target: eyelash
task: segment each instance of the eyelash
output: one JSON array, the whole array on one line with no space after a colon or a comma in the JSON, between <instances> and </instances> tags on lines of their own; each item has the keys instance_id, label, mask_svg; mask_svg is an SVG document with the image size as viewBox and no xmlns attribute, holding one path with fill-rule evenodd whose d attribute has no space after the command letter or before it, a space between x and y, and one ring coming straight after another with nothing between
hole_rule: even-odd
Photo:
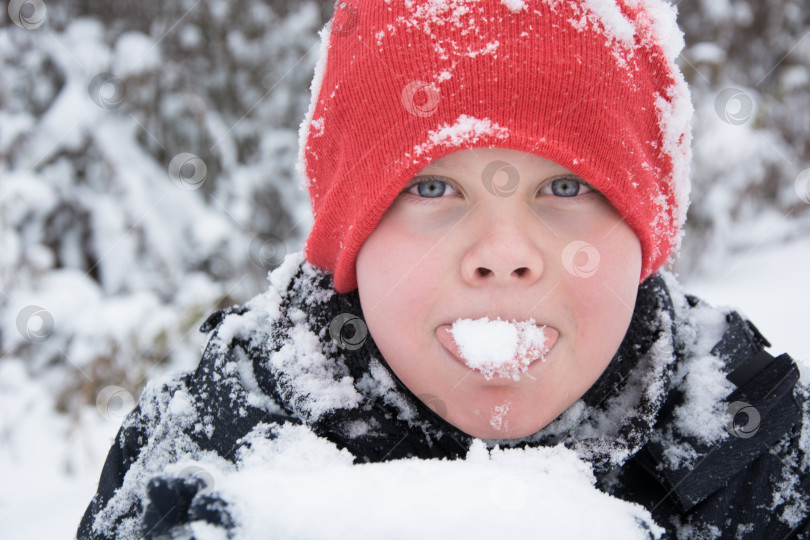
<instances>
[{"instance_id":1,"label":"eyelash","mask_svg":"<svg viewBox=\"0 0 810 540\"><path fill-rule=\"evenodd\" d=\"M555 181L568 180L577 183L580 187L576 195L569 197L560 196L555 198L569 198L573 199L585 194L596 191L590 184L576 177L570 176L565 176L561 177L553 178L543 184L538 192L539 193L547 188L551 188Z\"/></svg>"},{"instance_id":2,"label":"eyelash","mask_svg":"<svg viewBox=\"0 0 810 540\"><path fill-rule=\"evenodd\" d=\"M413 189L426 182L435 181L443 183L447 187L459 193L460 191L453 183L439 177L420 177L420 179L413 182L403 189L402 194L408 193L415 196L417 204L428 204L430 201L444 198L445 193L438 197L423 197L416 193L410 193ZM576 182L580 187L580 191L575 195L571 197L566 197L560 196L554 197L562 199L569 198L573 199L585 194L596 191L590 184L576 177L570 176L564 176L550 179L543 184L538 190L538 196L543 191L551 187L554 182L560 180L570 180ZM552 196L554 194L546 194ZM582 192L583 188L586 191Z\"/></svg>"},{"instance_id":3,"label":"eyelash","mask_svg":"<svg viewBox=\"0 0 810 540\"><path fill-rule=\"evenodd\" d=\"M446 187L460 194L460 190L454 186L451 182L442 179L438 177L420 177L420 179L413 182L404 189L402 193L409 193L416 197L416 202L420 204L426 204L433 200L444 198L445 193L438 197L423 197L419 195L417 189L417 193L410 193L414 188L418 188L419 185L432 181L444 183Z\"/></svg>"}]
</instances>

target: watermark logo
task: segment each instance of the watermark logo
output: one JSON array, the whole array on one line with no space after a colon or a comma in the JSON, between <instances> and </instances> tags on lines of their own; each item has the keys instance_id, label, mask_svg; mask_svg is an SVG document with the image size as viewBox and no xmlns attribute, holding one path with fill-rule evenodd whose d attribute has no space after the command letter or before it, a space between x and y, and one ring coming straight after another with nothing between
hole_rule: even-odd
<instances>
[{"instance_id":1,"label":"watermark logo","mask_svg":"<svg viewBox=\"0 0 810 540\"><path fill-rule=\"evenodd\" d=\"M257 235L252 240L249 246L249 256L254 263L265 270L269 270L274 268L281 264L287 254L287 246L282 240L271 235Z\"/></svg>"},{"instance_id":2,"label":"watermark logo","mask_svg":"<svg viewBox=\"0 0 810 540\"><path fill-rule=\"evenodd\" d=\"M748 93L736 88L726 88L719 93L715 100L715 110L720 119L729 124L737 126L745 123L750 120L753 115L754 109L754 101Z\"/></svg>"},{"instance_id":3,"label":"watermark logo","mask_svg":"<svg viewBox=\"0 0 810 540\"><path fill-rule=\"evenodd\" d=\"M351 3L340 1L335 4L335 11L333 17L332 32L342 37L352 34L358 26L360 14L358 9Z\"/></svg>"},{"instance_id":4,"label":"watermark logo","mask_svg":"<svg viewBox=\"0 0 810 540\"><path fill-rule=\"evenodd\" d=\"M368 334L368 330L364 321L359 317L350 313L341 313L331 320L329 327L329 333L332 340L341 348L349 350L356 350L362 347Z\"/></svg>"},{"instance_id":5,"label":"watermark logo","mask_svg":"<svg viewBox=\"0 0 810 540\"><path fill-rule=\"evenodd\" d=\"M182 470L178 476L180 478L202 486L197 492L197 494L208 495L213 491L215 484L213 475L206 469L198 465L190 465Z\"/></svg>"},{"instance_id":6,"label":"watermark logo","mask_svg":"<svg viewBox=\"0 0 810 540\"><path fill-rule=\"evenodd\" d=\"M518 170L510 164L504 161L497 160L488 164L484 169L482 175L482 182L486 190L495 196L506 197L513 195L517 191L520 180L520 176Z\"/></svg>"},{"instance_id":7,"label":"watermark logo","mask_svg":"<svg viewBox=\"0 0 810 540\"><path fill-rule=\"evenodd\" d=\"M432 85L426 82L417 80L411 82L402 89L401 100L403 105L410 114L421 117L428 117L436 113L440 99L440 95L439 90Z\"/></svg>"},{"instance_id":8,"label":"watermark logo","mask_svg":"<svg viewBox=\"0 0 810 540\"><path fill-rule=\"evenodd\" d=\"M447 407L444 401L437 396L429 393L424 393L417 396L420 400L438 415L444 418L447 413Z\"/></svg>"},{"instance_id":9,"label":"watermark logo","mask_svg":"<svg viewBox=\"0 0 810 540\"><path fill-rule=\"evenodd\" d=\"M565 246L562 253L562 262L565 269L571 274L580 278L589 278L596 274L601 260L600 255L597 249L589 243L582 241L574 241Z\"/></svg>"},{"instance_id":10,"label":"watermark logo","mask_svg":"<svg viewBox=\"0 0 810 540\"><path fill-rule=\"evenodd\" d=\"M810 168L808 168L799 173L794 183L795 192L802 201L806 204L810 204Z\"/></svg>"},{"instance_id":11,"label":"watermark logo","mask_svg":"<svg viewBox=\"0 0 810 540\"><path fill-rule=\"evenodd\" d=\"M730 421L725 427L726 431L733 436L745 439L753 437L757 432L760 426L761 417L759 411L754 407L746 402L736 401L729 405L726 412L730 417ZM737 421L741 419L740 414L745 420L745 424Z\"/></svg>"},{"instance_id":12,"label":"watermark logo","mask_svg":"<svg viewBox=\"0 0 810 540\"><path fill-rule=\"evenodd\" d=\"M8 12L9 16L14 23L21 28L28 30L38 29L45 22L47 9L43 0L10 0L8 7Z\"/></svg>"},{"instance_id":13,"label":"watermark logo","mask_svg":"<svg viewBox=\"0 0 810 540\"><path fill-rule=\"evenodd\" d=\"M205 181L207 174L207 167L204 161L193 153L180 153L173 158L169 164L168 171L171 180L182 189L190 191L199 189Z\"/></svg>"},{"instance_id":14,"label":"watermark logo","mask_svg":"<svg viewBox=\"0 0 810 540\"><path fill-rule=\"evenodd\" d=\"M97 410L103 419L119 422L125 418L135 405L135 401L131 393L119 386L111 385L102 389L97 396L96 403Z\"/></svg>"},{"instance_id":15,"label":"watermark logo","mask_svg":"<svg viewBox=\"0 0 810 540\"><path fill-rule=\"evenodd\" d=\"M53 332L54 326L54 317L44 308L33 304L22 309L18 314L16 320L16 324L18 331L23 338L32 343L39 343L48 339Z\"/></svg>"},{"instance_id":16,"label":"watermark logo","mask_svg":"<svg viewBox=\"0 0 810 540\"><path fill-rule=\"evenodd\" d=\"M91 79L88 88L88 92L89 96L94 103L101 108L110 110L118 108L124 102L126 95L126 85L122 79L109 72L104 72L97 75Z\"/></svg>"}]
</instances>

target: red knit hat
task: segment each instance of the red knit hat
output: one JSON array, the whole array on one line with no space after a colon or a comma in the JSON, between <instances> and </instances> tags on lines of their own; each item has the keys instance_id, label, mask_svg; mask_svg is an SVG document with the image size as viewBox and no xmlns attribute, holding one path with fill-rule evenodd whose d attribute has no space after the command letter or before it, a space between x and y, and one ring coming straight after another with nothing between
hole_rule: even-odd
<instances>
[{"instance_id":1,"label":"red knit hat","mask_svg":"<svg viewBox=\"0 0 810 540\"><path fill-rule=\"evenodd\" d=\"M639 237L642 248L642 281L659 269L679 247L688 201L692 105L686 84L674 61L683 46L683 38L675 23L675 9L661 0L338 0L334 17L321 31L322 49L312 86L312 103L301 128L298 170L307 181L315 223L304 248L307 261L333 273L336 291L347 292L356 288L355 258L359 249L406 183L430 162L463 148L500 147L528 152L549 159L580 175L605 195Z\"/></svg>"}]
</instances>

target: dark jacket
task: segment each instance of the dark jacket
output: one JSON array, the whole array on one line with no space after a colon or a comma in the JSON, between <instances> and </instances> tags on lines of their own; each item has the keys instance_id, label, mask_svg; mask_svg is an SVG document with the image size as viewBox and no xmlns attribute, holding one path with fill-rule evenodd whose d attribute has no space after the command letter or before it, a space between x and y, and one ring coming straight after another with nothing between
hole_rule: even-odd
<instances>
[{"instance_id":1,"label":"dark jacket","mask_svg":"<svg viewBox=\"0 0 810 540\"><path fill-rule=\"evenodd\" d=\"M565 444L593 465L599 487L610 494L645 506L671 538L810 538L808 434L808 389L798 383L799 371L789 355L772 356L763 349L770 345L754 326L735 312L718 310L684 293L671 275L662 272L640 285L634 315L625 339L608 368L577 404L535 435L519 440L487 441L513 447ZM138 406L123 424L104 466L97 491L77 531L80 538L175 538L187 524L201 520L229 529L235 526L226 502L210 492L200 475L166 476L162 468L186 455L207 451L232 462L257 426L301 424L355 456L355 462L377 462L410 457L464 459L473 439L449 424L415 397L388 368L372 339L364 334L357 291L342 296L333 290L330 276L303 262L299 253L271 274L269 290L244 305L214 313L200 329L211 335L197 370L146 386ZM331 392L318 394L319 384Z\"/></svg>"}]
</instances>

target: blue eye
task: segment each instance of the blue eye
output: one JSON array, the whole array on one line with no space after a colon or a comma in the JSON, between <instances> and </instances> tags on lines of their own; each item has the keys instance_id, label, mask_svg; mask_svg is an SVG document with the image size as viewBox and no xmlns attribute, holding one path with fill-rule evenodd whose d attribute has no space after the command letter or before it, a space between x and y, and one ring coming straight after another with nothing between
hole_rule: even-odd
<instances>
[{"instance_id":1,"label":"blue eye","mask_svg":"<svg viewBox=\"0 0 810 540\"><path fill-rule=\"evenodd\" d=\"M573 178L560 178L554 180L545 186L541 191L542 194L549 194L547 189L550 189L550 194L559 197L567 198L574 197L581 194L586 193L593 190L587 184Z\"/></svg>"},{"instance_id":2,"label":"blue eye","mask_svg":"<svg viewBox=\"0 0 810 540\"><path fill-rule=\"evenodd\" d=\"M453 189L448 183L437 179L428 179L419 182L411 186L407 191L425 198L439 198L443 196L448 189ZM415 189L417 193L413 193Z\"/></svg>"}]
</instances>

